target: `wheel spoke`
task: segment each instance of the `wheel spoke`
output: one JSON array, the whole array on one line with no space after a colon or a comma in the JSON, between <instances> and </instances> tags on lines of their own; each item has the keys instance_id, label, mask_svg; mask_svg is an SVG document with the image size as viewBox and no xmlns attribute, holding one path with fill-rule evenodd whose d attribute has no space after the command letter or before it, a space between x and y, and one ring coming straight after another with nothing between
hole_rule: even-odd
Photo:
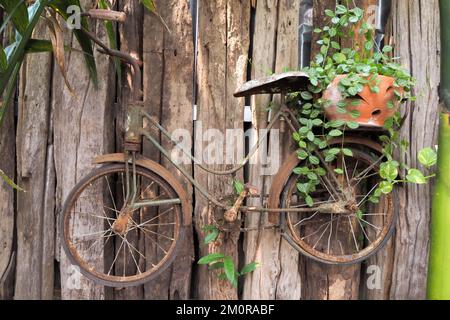
<instances>
[{"instance_id":1,"label":"wheel spoke","mask_svg":"<svg viewBox=\"0 0 450 320\"><path fill-rule=\"evenodd\" d=\"M358 204L357 206L360 207L365 201L374 190L378 187L378 182L366 195Z\"/></svg>"},{"instance_id":2,"label":"wheel spoke","mask_svg":"<svg viewBox=\"0 0 450 320\"><path fill-rule=\"evenodd\" d=\"M172 208L168 209L162 213L161 213L147 221L143 223L137 224L132 228L129 231L133 230L137 228L140 228L145 225L166 214L172 210L174 209L174 207L170 207Z\"/></svg>"},{"instance_id":3,"label":"wheel spoke","mask_svg":"<svg viewBox=\"0 0 450 320\"><path fill-rule=\"evenodd\" d=\"M297 226L302 224L302 223L313 219L319 212L317 210L313 215L307 218L303 219L294 225L294 227L298 227Z\"/></svg>"},{"instance_id":4,"label":"wheel spoke","mask_svg":"<svg viewBox=\"0 0 450 320\"><path fill-rule=\"evenodd\" d=\"M313 247L314 250L318 244L323 237L326 232L330 226L331 223L332 225L332 222L329 222L327 226L319 238L316 242L314 246Z\"/></svg>"},{"instance_id":5,"label":"wheel spoke","mask_svg":"<svg viewBox=\"0 0 450 320\"><path fill-rule=\"evenodd\" d=\"M111 265L107 274L108 276L110 275L114 265L117 260L118 257L121 249L123 247L124 241L122 237L122 241L117 252L113 261Z\"/></svg>"},{"instance_id":6,"label":"wheel spoke","mask_svg":"<svg viewBox=\"0 0 450 320\"><path fill-rule=\"evenodd\" d=\"M110 184L107 176L105 176L105 178L107 182L109 192L114 208L117 213L117 208L114 198Z\"/></svg>"},{"instance_id":7,"label":"wheel spoke","mask_svg":"<svg viewBox=\"0 0 450 320\"><path fill-rule=\"evenodd\" d=\"M357 220L360 226L365 237L366 237L370 244L372 243L371 239L368 236L360 220L360 219L357 218Z\"/></svg>"},{"instance_id":8,"label":"wheel spoke","mask_svg":"<svg viewBox=\"0 0 450 320\"><path fill-rule=\"evenodd\" d=\"M354 231L353 224L350 217L348 215L347 218L348 218L351 229L352 234L354 242L357 252L359 252L359 247L357 243L356 236Z\"/></svg>"}]
</instances>

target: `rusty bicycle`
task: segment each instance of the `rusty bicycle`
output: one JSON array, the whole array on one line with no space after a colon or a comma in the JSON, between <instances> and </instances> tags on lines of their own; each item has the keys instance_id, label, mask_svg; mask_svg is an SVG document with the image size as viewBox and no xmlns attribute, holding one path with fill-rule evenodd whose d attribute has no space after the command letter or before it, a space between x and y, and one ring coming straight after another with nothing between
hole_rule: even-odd
<instances>
[{"instance_id":1,"label":"rusty bicycle","mask_svg":"<svg viewBox=\"0 0 450 320\"><path fill-rule=\"evenodd\" d=\"M63 207L60 226L63 247L67 256L74 265L79 266L81 273L90 279L103 285L118 287L132 286L144 283L160 275L174 260L183 241L185 232L192 224L192 204L178 178L165 167L141 155L141 146L145 137L214 208L217 227L224 231L242 226L240 215L267 213L269 217L266 227L279 228L281 236L300 253L316 261L328 264L344 265L361 262L376 253L389 239L394 229L396 216L391 195L383 195L379 204L367 202L368 198L380 181L378 169L383 159L382 148L376 138L380 133L375 130L349 130L344 138L330 140L329 145L344 146L352 151L352 156L342 155L332 162L326 162L319 151L316 155L327 172L320 178L320 183L312 194L313 204L307 204L298 190L299 173L294 170L302 163L295 151L284 161L279 172L275 175L268 195L263 194L249 185L238 195L231 199L218 199L202 186L182 166L171 159L170 153L151 133L150 128L157 130L175 146L179 147L188 158L195 160L190 150L184 150L159 123L144 111L140 86L142 76L139 62L127 53L110 49L93 34L83 30L98 45L103 53L119 58L133 67L133 100L128 104L123 152L96 157L93 162L97 167L89 174L80 180L69 194ZM268 133L280 120L294 133L301 128L296 116L297 109L287 105L286 94L301 91L308 83L308 77L303 72L287 72L246 83L235 93L236 98L259 94L281 94L280 106L274 107L273 115L267 125ZM251 157L267 138L267 133L252 149L238 166L224 171L216 171L196 163L196 168L217 175L231 175L243 169ZM262 205L257 207L245 205L247 197L260 197ZM110 19L107 13L90 15L94 18ZM337 175L336 168L341 168L344 174Z\"/></svg>"}]
</instances>

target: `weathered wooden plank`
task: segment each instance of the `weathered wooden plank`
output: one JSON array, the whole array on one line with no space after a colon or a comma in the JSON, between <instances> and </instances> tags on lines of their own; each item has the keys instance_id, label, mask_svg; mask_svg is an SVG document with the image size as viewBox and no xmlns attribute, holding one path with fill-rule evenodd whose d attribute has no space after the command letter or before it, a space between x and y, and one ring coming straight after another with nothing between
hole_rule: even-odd
<instances>
[{"instance_id":1,"label":"weathered wooden plank","mask_svg":"<svg viewBox=\"0 0 450 320\"><path fill-rule=\"evenodd\" d=\"M72 95L64 85L59 70L55 69L53 77L52 102L54 110L54 150L57 185L57 200L56 207L61 208L63 202L76 183L93 168L91 161L93 157L113 150L113 121L114 73L110 59L96 52L96 56L99 78L99 83L97 91L93 86L86 69L83 56L75 51L66 56L68 78L77 95ZM80 274L75 267L71 265L64 253L62 251L60 267L62 299L100 299L105 298L106 288L97 285ZM94 26L100 38L107 42L104 28L97 28L104 23L98 22ZM94 225L76 225L77 232L87 233ZM93 251L93 256L99 264L103 264L103 257L100 252ZM91 8L97 1L82 1L83 8ZM78 48L79 46L76 40L72 38L72 46Z\"/></svg>"},{"instance_id":2,"label":"weathered wooden plank","mask_svg":"<svg viewBox=\"0 0 450 320\"><path fill-rule=\"evenodd\" d=\"M187 1L170 0L165 2L164 6L160 6L161 14L171 32L164 31L164 51L163 55L164 65L164 76L162 90L162 105L161 124L172 133L176 130L182 129L192 142L193 133L192 124L193 89L194 51L192 29L192 18ZM186 228L184 242L173 265L170 276L170 286L168 292L168 299L190 299L190 285L194 253L193 226ZM187 192L188 196L192 199L193 191L191 185L175 169L167 160L163 159L162 163L175 173ZM173 145L164 138L163 145L167 150L173 150ZM184 167L188 172L192 174L192 165L190 161L186 161Z\"/></svg>"},{"instance_id":3,"label":"weathered wooden plank","mask_svg":"<svg viewBox=\"0 0 450 320\"><path fill-rule=\"evenodd\" d=\"M164 60L163 56L164 50L164 38L165 32L164 27L160 22L156 16L150 13L144 14L143 37L143 60L144 64L143 75L143 91L144 95L145 109L152 117L156 121L161 121L162 107L162 92L164 76ZM170 268L169 270L153 280L144 285L144 291L145 299L167 299L169 290L170 278ZM144 139L143 146L143 155L159 163L161 160L161 153L151 143ZM145 245L145 250L156 255L158 252L156 245L149 241ZM153 137L158 137L158 141L161 142L160 133L156 128L150 127L151 132ZM157 1L158 10L163 3Z\"/></svg>"},{"instance_id":4,"label":"weathered wooden plank","mask_svg":"<svg viewBox=\"0 0 450 320\"><path fill-rule=\"evenodd\" d=\"M279 273L280 264L277 255L279 243L279 232L272 230L265 230L261 231L251 231L245 234L244 243L245 263L260 262L260 267L245 277L243 299L274 299L276 291L274 284ZM274 71L276 55L276 38L278 27L278 1L266 0L258 0L256 4L255 28L253 36L253 45L251 79L257 79L266 76ZM271 95L258 95L251 98L252 109L252 127L255 135L254 140L258 138L259 132L267 126L268 113L266 108L271 102ZM249 179L254 186L258 188L260 192L268 192L263 175L263 164L258 152L251 160L249 168ZM267 221L267 215L251 214L246 216L246 228L256 228ZM262 205L259 199L248 199L249 205Z\"/></svg>"},{"instance_id":5,"label":"weathered wooden plank","mask_svg":"<svg viewBox=\"0 0 450 320\"><path fill-rule=\"evenodd\" d=\"M250 2L233 0L217 0L215 1L202 1L199 5L198 74L199 94L198 121L195 128L196 140L196 156L201 159L207 144L203 140L203 133L209 129L215 129L215 136L209 138L211 142L218 142L225 133L225 129L242 129L242 123L244 99L233 99L233 91L246 80L245 74L249 43L248 26L250 14ZM205 266L198 268L197 297L201 299L237 299L237 291L226 282L218 279L218 272L209 272ZM217 197L232 193L230 178L214 176L206 173L195 167L195 179ZM202 246L199 251L201 256L214 252L220 252L230 256L237 262L237 246L238 234L232 234L206 247ZM197 191L196 195L195 218L196 229L200 242L205 238L201 227L212 223L207 201ZM227 168L220 160L222 155L225 160L225 152L219 149L215 154L217 161L209 161L209 167L218 170Z\"/></svg>"},{"instance_id":6,"label":"weathered wooden plank","mask_svg":"<svg viewBox=\"0 0 450 320\"><path fill-rule=\"evenodd\" d=\"M14 266L15 259L13 250L14 226L14 190L2 180L0 183L0 218L2 222L0 225L0 299L10 299L13 297L14 283L9 280L13 279L15 270L10 266ZM4 119L3 124L0 128L0 169L4 171L10 178L15 179L15 136L14 107L10 105Z\"/></svg>"},{"instance_id":7,"label":"weathered wooden plank","mask_svg":"<svg viewBox=\"0 0 450 320\"><path fill-rule=\"evenodd\" d=\"M382 250L365 262L362 266L360 292L360 298L370 300L384 300L389 298L389 293L392 276L393 261L394 253L394 241L391 239ZM359 0L358 4L363 3L362 7L366 8L364 19L370 23L374 24L376 20L376 7L379 1L373 0ZM362 39L358 39L358 43L362 43ZM388 36L384 39L389 43ZM389 20L392 21L392 14Z\"/></svg>"},{"instance_id":8,"label":"weathered wooden plank","mask_svg":"<svg viewBox=\"0 0 450 320\"><path fill-rule=\"evenodd\" d=\"M298 31L299 22L300 2L295 0L279 0L279 11L277 41L277 47L275 67L275 73L281 73L287 69L295 71L298 67ZM304 257L299 258L299 253L282 238L279 248L280 271L276 285L276 294L275 298L281 300L297 300L301 298L302 282L306 280L301 278L300 270L302 269ZM271 142L279 144L270 146L271 152L279 148L281 157L280 162L281 167L284 160L297 148L293 144L292 133L287 126L281 126L279 136L280 140ZM275 96L275 102L279 103L280 96Z\"/></svg>"},{"instance_id":9,"label":"weathered wooden plank","mask_svg":"<svg viewBox=\"0 0 450 320\"><path fill-rule=\"evenodd\" d=\"M246 237L247 264L253 259L263 262L261 267L247 277L244 289L244 299L299 299L301 295L301 280L299 270L299 254L281 238L279 230L261 230L261 231L249 233ZM300 3L296 1L283 0L276 3L272 1L258 1L256 8L255 35L253 46L253 63L252 78L257 78L263 76L261 70L271 69L277 73L297 69L298 54L297 33ZM268 116L266 108L271 98L263 95L252 98L254 115L253 126L258 131L266 127ZM280 163L281 165L285 156L291 152L291 135L285 130L274 136L279 138L270 142L270 155L280 155ZM251 166L250 171L251 182L259 187L265 186L266 193L270 187L271 177L277 170L269 174L259 163ZM267 224L266 214L259 217L256 214L247 218L247 223L256 227L261 224ZM279 105L279 96L275 96L274 102ZM275 129L280 130L279 124ZM270 20L273 24L265 22Z\"/></svg>"},{"instance_id":10,"label":"weathered wooden plank","mask_svg":"<svg viewBox=\"0 0 450 320\"><path fill-rule=\"evenodd\" d=\"M123 1L118 1L119 10L124 12L127 16L125 23L119 25L120 49L131 54L135 58L142 60L142 50L143 6L139 1ZM137 86L141 90L141 84L135 84L131 83L132 77L132 72L131 67L125 65L121 85L119 89L119 106L116 117L117 121L116 125L117 129L116 134L116 148L118 152L123 152L123 127L125 119L126 111L128 104L133 100L132 85ZM114 298L119 300L122 299L142 299L144 296L144 286L131 287L114 290ZM133 260L129 259L126 268L131 271L135 268ZM130 239L133 246L138 247L138 239ZM116 245L121 242L117 239Z\"/></svg>"},{"instance_id":11,"label":"weathered wooden plank","mask_svg":"<svg viewBox=\"0 0 450 320\"><path fill-rule=\"evenodd\" d=\"M410 117L401 132L401 137L407 139L411 144L407 154L403 156L413 167L418 166L416 153L424 147L434 146L436 142L438 123L438 88L440 80L439 4L437 0L429 1L393 1L393 38L396 56L401 56L401 63L410 70L412 74L417 80L417 85L414 91L418 101L404 106L411 109ZM424 299L426 294L426 283L429 245L429 228L432 184L423 186L409 185L397 192L396 207L399 211L399 218L395 240L395 255L390 295L390 299Z\"/></svg>"},{"instance_id":12,"label":"weathered wooden plank","mask_svg":"<svg viewBox=\"0 0 450 320\"><path fill-rule=\"evenodd\" d=\"M335 266L329 266L309 260L305 260L305 267L306 282L304 299L337 300L344 300L357 299L359 292L359 280L360 264L356 265L343 267ZM329 19L324 13L325 8L334 10L335 0L319 1L314 0L314 15L313 19L314 27L320 27L328 23ZM316 42L318 37L316 35L313 40L312 58L316 55L320 49ZM341 39L344 45L349 44L347 39ZM367 5L367 3L360 2L359 5Z\"/></svg>"},{"instance_id":13,"label":"weathered wooden plank","mask_svg":"<svg viewBox=\"0 0 450 320\"><path fill-rule=\"evenodd\" d=\"M17 160L18 182L28 192L18 192L17 197L17 256L15 294L15 299L42 299L42 290L53 292L49 287L44 288L43 278L53 278L53 250L44 256L45 244L53 248L54 234L54 210L45 211L45 193L47 170L47 164L53 166L52 161L47 161L47 147L49 132L51 72L51 54L38 54L27 57L22 69L19 102L19 110L17 136ZM38 36L45 37L46 24L40 24L35 31ZM53 283L46 281L46 285L53 287ZM47 299L52 297L52 292L50 296L46 295Z\"/></svg>"},{"instance_id":14,"label":"weathered wooden plank","mask_svg":"<svg viewBox=\"0 0 450 320\"><path fill-rule=\"evenodd\" d=\"M170 34L154 14L146 14L144 18L144 37L143 41L145 74L144 75L144 95L147 111L158 120L171 133L181 128L190 140L192 136L193 75L194 57L192 35L192 19L187 2L171 1L157 1L158 12L164 20L170 30ZM193 257L194 253L192 228L189 228L186 233L183 245L172 267L159 277L145 285L145 297L151 299L188 299L190 295L190 285ZM159 152L148 143L144 143L144 154L158 162L160 156ZM179 179L183 184L189 196L192 197L192 188L180 174ZM173 149L173 145L163 138L162 145L169 151ZM189 172L193 171L190 159L183 167ZM161 159L162 165L169 165L168 159ZM155 136L160 136L160 132L154 131ZM169 166L171 171L176 174L176 170Z\"/></svg>"}]
</instances>

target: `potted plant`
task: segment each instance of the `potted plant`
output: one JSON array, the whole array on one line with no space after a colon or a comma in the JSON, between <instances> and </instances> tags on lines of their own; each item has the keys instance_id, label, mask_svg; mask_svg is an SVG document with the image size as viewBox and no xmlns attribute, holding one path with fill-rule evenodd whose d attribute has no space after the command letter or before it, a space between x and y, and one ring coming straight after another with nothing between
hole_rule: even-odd
<instances>
[{"instance_id":1,"label":"potted plant","mask_svg":"<svg viewBox=\"0 0 450 320\"><path fill-rule=\"evenodd\" d=\"M416 80L397 62L398 58L392 56L393 48L387 45L380 49L374 40L375 28L363 20L364 11L358 7L350 8L344 5L337 5L335 10L326 10L325 14L329 19L329 25L313 30L321 36L317 42L320 46L320 50L308 68L303 69L310 79L309 89L290 95L289 100L299 105L299 121L303 127L293 136L299 147L298 155L304 166L296 169L302 180L299 190L303 195L307 204L312 205L312 199L309 194L319 182L320 176L324 171L317 158L311 155L319 150L326 162L332 162L342 153L346 156L351 156L351 150L331 148L329 141L344 136L349 129L368 130L379 128L382 133L378 136L383 146L384 162L380 165L379 174L383 179L369 199L373 202L378 202L380 195L392 192L394 185L403 182L423 184L434 175L424 175L421 171L394 160L393 153L398 148L405 150L410 143L400 139L399 130L403 120L399 109L403 101L414 101L412 91ZM432 167L436 162L436 153L431 147L419 152L418 158L425 167ZM350 39L363 39L354 42L352 48L341 47L340 42L341 38ZM400 178L400 170L406 170L406 178ZM342 170L337 169L336 174L343 174Z\"/></svg>"}]
</instances>

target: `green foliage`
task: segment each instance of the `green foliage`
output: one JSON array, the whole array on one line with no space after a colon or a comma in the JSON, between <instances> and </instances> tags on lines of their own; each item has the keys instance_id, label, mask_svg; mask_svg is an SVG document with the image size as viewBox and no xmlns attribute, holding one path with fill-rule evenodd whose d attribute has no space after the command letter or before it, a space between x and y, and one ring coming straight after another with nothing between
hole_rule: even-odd
<instances>
[{"instance_id":1,"label":"green foliage","mask_svg":"<svg viewBox=\"0 0 450 320\"><path fill-rule=\"evenodd\" d=\"M147 9L151 12L156 12L156 6L154 2L154 0L140 0L140 1L144 6Z\"/></svg>"},{"instance_id":2,"label":"green foliage","mask_svg":"<svg viewBox=\"0 0 450 320\"><path fill-rule=\"evenodd\" d=\"M259 263L255 262L250 263L246 265L239 271L238 271L236 266L232 257L224 255L220 253L212 253L208 255L201 258L198 262L198 264L203 265L208 265L209 270L220 270L219 279L226 280L234 287L236 288L238 283L238 278L247 274L251 273L259 267Z\"/></svg>"},{"instance_id":3,"label":"green foliage","mask_svg":"<svg viewBox=\"0 0 450 320\"><path fill-rule=\"evenodd\" d=\"M241 271L237 271L237 269L235 265L232 257L225 255L221 253L211 253L199 259L198 264L203 265L208 265L210 270L220 270L219 278L224 280L226 279L233 287L237 287L238 278L254 271L259 265L258 263L254 262L248 264L243 267ZM220 231L216 226L212 225L205 225L202 229L205 233L204 245L208 245L216 241L220 233Z\"/></svg>"},{"instance_id":4,"label":"green foliage","mask_svg":"<svg viewBox=\"0 0 450 320\"><path fill-rule=\"evenodd\" d=\"M14 183L15 182L11 179L0 169L0 178L1 178L10 186L15 189L23 192L24 190Z\"/></svg>"},{"instance_id":5,"label":"green foliage","mask_svg":"<svg viewBox=\"0 0 450 320\"><path fill-rule=\"evenodd\" d=\"M29 23L27 6L26 5L25 0L19 0L21 1L13 0L0 0L0 4L13 22L14 26L19 33L23 35L26 31L27 27Z\"/></svg>"},{"instance_id":6,"label":"green foliage","mask_svg":"<svg viewBox=\"0 0 450 320\"><path fill-rule=\"evenodd\" d=\"M237 195L241 194L244 190L244 185L241 181L237 180L233 180L233 188L235 192Z\"/></svg>"},{"instance_id":7,"label":"green foliage","mask_svg":"<svg viewBox=\"0 0 450 320\"><path fill-rule=\"evenodd\" d=\"M358 95L367 85L373 93L380 93L378 75L394 77L395 98L399 102L407 100L414 100L412 93L415 81L407 71L392 56L393 47L378 48L375 40L375 27L362 20L365 11L357 7L353 8L338 4L334 10L326 10L325 14L329 19L328 25L313 31L321 37L317 42L320 46L319 52L309 66L303 70L309 76L310 84L307 90L289 95L288 101L302 106L299 118L300 129L292 135L298 146L298 156L303 165L293 171L299 176L297 188L307 204L313 206L313 201L309 194L315 191L321 176L325 174L324 166L343 156L353 157L353 150L343 147L330 146L330 140L344 139L347 130L358 129L359 125L356 121L333 120L329 122L323 113L332 103L320 97L338 75L346 75L338 82L338 89L342 97L337 106L337 111L348 118L357 119L361 113L353 108L362 104ZM385 128L389 135L380 137L383 147L383 154L386 159L380 166L379 174L383 180L370 198L375 203L381 195L392 192L394 185L400 182L425 183L427 179L418 169L412 169L393 160L393 152L399 147L405 151L409 143L401 140L398 131L402 121L400 112L396 112L394 116L386 121ZM419 153L419 161L428 168L436 164L436 155L432 149L428 148ZM344 48L339 44L341 38L354 39L357 33L364 40L361 48L354 47ZM398 177L402 168L408 169L406 181L401 181ZM345 172L338 167L333 173L340 176ZM387 107L395 107L392 100Z\"/></svg>"}]
</instances>

